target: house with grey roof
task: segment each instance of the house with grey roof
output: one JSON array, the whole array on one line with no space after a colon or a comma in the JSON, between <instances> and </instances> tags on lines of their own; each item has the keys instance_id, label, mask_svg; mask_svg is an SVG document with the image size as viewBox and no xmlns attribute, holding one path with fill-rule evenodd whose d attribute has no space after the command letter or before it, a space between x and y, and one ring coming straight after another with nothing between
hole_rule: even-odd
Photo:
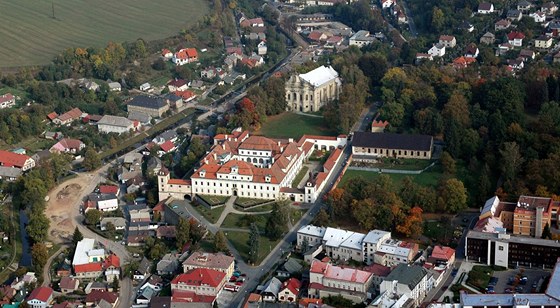
<instances>
[{"instance_id":1,"label":"house with grey roof","mask_svg":"<svg viewBox=\"0 0 560 308\"><path fill-rule=\"evenodd\" d=\"M268 302L276 302L278 295L279 292L282 287L282 283L278 278L274 277L273 277L265 284L261 294L263 301Z\"/></svg>"},{"instance_id":2,"label":"house with grey roof","mask_svg":"<svg viewBox=\"0 0 560 308\"><path fill-rule=\"evenodd\" d=\"M9 181L13 181L17 179L22 173L22 171L20 168L16 168L0 166L0 180Z\"/></svg>"},{"instance_id":3,"label":"house with grey roof","mask_svg":"<svg viewBox=\"0 0 560 308\"><path fill-rule=\"evenodd\" d=\"M403 158L426 159L431 159L432 155L433 137L426 135L407 134L385 133L359 132L355 132L353 139L352 152L355 159L366 161L370 159L374 159L384 157Z\"/></svg>"},{"instance_id":4,"label":"house with grey roof","mask_svg":"<svg viewBox=\"0 0 560 308\"><path fill-rule=\"evenodd\" d=\"M164 99L156 97L144 95L140 95L135 97L127 103L127 112L135 112L144 113L150 116L155 117L161 117L165 112L169 110L169 105Z\"/></svg>"},{"instance_id":5,"label":"house with grey roof","mask_svg":"<svg viewBox=\"0 0 560 308\"><path fill-rule=\"evenodd\" d=\"M156 267L157 273L160 275L170 275L174 274L177 270L179 266L178 258L177 255L173 254L167 254L157 263Z\"/></svg>"},{"instance_id":6,"label":"house with grey roof","mask_svg":"<svg viewBox=\"0 0 560 308\"><path fill-rule=\"evenodd\" d=\"M98 128L99 132L108 133L118 133L116 134L127 133L133 131L139 128L139 124L124 117L109 115L104 115L97 123Z\"/></svg>"},{"instance_id":7,"label":"house with grey roof","mask_svg":"<svg viewBox=\"0 0 560 308\"><path fill-rule=\"evenodd\" d=\"M400 264L391 271L391 272L383 281L380 286L380 290L381 294L389 294L395 297L411 299L414 303L413 307L419 307L429 290L429 286L428 282L429 274L428 270L421 266L417 265Z\"/></svg>"},{"instance_id":8,"label":"house with grey roof","mask_svg":"<svg viewBox=\"0 0 560 308\"><path fill-rule=\"evenodd\" d=\"M142 124L147 125L145 124L150 124L152 117L149 115L144 113L134 112L129 112L127 118L132 121L137 121Z\"/></svg>"},{"instance_id":9,"label":"house with grey roof","mask_svg":"<svg viewBox=\"0 0 560 308\"><path fill-rule=\"evenodd\" d=\"M101 219L100 223L100 227L101 231L106 231L109 223L113 225L116 231L117 230L124 230L126 227L126 220L122 217L105 217Z\"/></svg>"}]
</instances>

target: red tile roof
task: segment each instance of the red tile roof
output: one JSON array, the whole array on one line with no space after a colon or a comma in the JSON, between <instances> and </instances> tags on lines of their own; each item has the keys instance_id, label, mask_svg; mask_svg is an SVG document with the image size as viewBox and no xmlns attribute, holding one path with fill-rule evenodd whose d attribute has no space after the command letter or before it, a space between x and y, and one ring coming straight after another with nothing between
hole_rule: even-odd
<instances>
[{"instance_id":1,"label":"red tile roof","mask_svg":"<svg viewBox=\"0 0 560 308\"><path fill-rule=\"evenodd\" d=\"M194 97L196 97L196 94L193 92L189 90L184 90L186 91L175 91L174 94L180 97L184 100L188 100Z\"/></svg>"},{"instance_id":2,"label":"red tile roof","mask_svg":"<svg viewBox=\"0 0 560 308\"><path fill-rule=\"evenodd\" d=\"M66 149L71 149L80 150L80 148L83 143L83 142L77 139L66 138L62 138L58 143Z\"/></svg>"},{"instance_id":3,"label":"red tile roof","mask_svg":"<svg viewBox=\"0 0 560 308\"><path fill-rule=\"evenodd\" d=\"M117 255L113 254L112 254L104 260L104 268L106 268L106 269L110 267L120 268L120 259Z\"/></svg>"},{"instance_id":4,"label":"red tile roof","mask_svg":"<svg viewBox=\"0 0 560 308\"><path fill-rule=\"evenodd\" d=\"M52 112L48 114L47 117L48 118L52 121L53 120L58 117L58 114L56 112Z\"/></svg>"},{"instance_id":5,"label":"red tile roof","mask_svg":"<svg viewBox=\"0 0 560 308\"><path fill-rule=\"evenodd\" d=\"M513 31L508 34L507 35L508 40L520 39L524 39L525 37L525 35L521 32Z\"/></svg>"},{"instance_id":6,"label":"red tile roof","mask_svg":"<svg viewBox=\"0 0 560 308\"><path fill-rule=\"evenodd\" d=\"M336 148L331 154L323 166L323 168L329 171L332 170L340 156L342 154L342 150Z\"/></svg>"},{"instance_id":7,"label":"red tile roof","mask_svg":"<svg viewBox=\"0 0 560 308\"><path fill-rule=\"evenodd\" d=\"M431 257L439 260L447 260L447 261L451 259L455 253L455 250L449 247L443 246L438 246L440 245L436 246L435 246L432 252Z\"/></svg>"},{"instance_id":8,"label":"red tile roof","mask_svg":"<svg viewBox=\"0 0 560 308\"><path fill-rule=\"evenodd\" d=\"M286 289L290 290L291 293L296 295L297 296L301 287L301 283L298 279L294 278L290 278L290 279L285 282L284 281L283 288L281 289Z\"/></svg>"},{"instance_id":9,"label":"red tile roof","mask_svg":"<svg viewBox=\"0 0 560 308\"><path fill-rule=\"evenodd\" d=\"M86 303L98 303L102 300L104 300L112 304L116 303L118 299L118 294L113 292L109 292L101 290L92 290L86 297Z\"/></svg>"},{"instance_id":10,"label":"red tile roof","mask_svg":"<svg viewBox=\"0 0 560 308\"><path fill-rule=\"evenodd\" d=\"M304 307L306 308L311 304L318 305L322 305L322 299L310 298L303 298L299 300L299 305Z\"/></svg>"},{"instance_id":11,"label":"red tile roof","mask_svg":"<svg viewBox=\"0 0 560 308\"><path fill-rule=\"evenodd\" d=\"M166 56L168 54L172 52L168 49L163 49L161 53L162 56Z\"/></svg>"},{"instance_id":12,"label":"red tile roof","mask_svg":"<svg viewBox=\"0 0 560 308\"><path fill-rule=\"evenodd\" d=\"M191 181L187 180L179 179L170 179L168 182L168 184L183 185L191 185ZM155 208L154 209L155 211Z\"/></svg>"},{"instance_id":13,"label":"red tile roof","mask_svg":"<svg viewBox=\"0 0 560 308\"><path fill-rule=\"evenodd\" d=\"M76 288L76 284L77 280L70 277L62 277L62 278L59 283L60 288L63 289L69 289L73 290Z\"/></svg>"},{"instance_id":14,"label":"red tile roof","mask_svg":"<svg viewBox=\"0 0 560 308\"><path fill-rule=\"evenodd\" d=\"M324 263L317 260L313 260L311 267L310 272L322 274L327 278L337 280L358 283L365 283L369 280L372 275L372 273L352 268L345 268L337 266L332 265L329 263Z\"/></svg>"},{"instance_id":15,"label":"red tile roof","mask_svg":"<svg viewBox=\"0 0 560 308\"><path fill-rule=\"evenodd\" d=\"M221 282L225 279L226 273L215 270L208 269L202 268L198 268L189 271L183 274L178 275L172 280L171 284L182 284L194 286L198 286L207 285L215 288L220 286Z\"/></svg>"},{"instance_id":16,"label":"red tile roof","mask_svg":"<svg viewBox=\"0 0 560 308\"><path fill-rule=\"evenodd\" d=\"M99 192L102 194L117 194L119 190L119 187L114 185L100 185L99 188Z\"/></svg>"},{"instance_id":17,"label":"red tile roof","mask_svg":"<svg viewBox=\"0 0 560 308\"><path fill-rule=\"evenodd\" d=\"M25 163L30 157L26 155L13 153L8 151L0 150L0 164L1 166L22 168L25 164Z\"/></svg>"},{"instance_id":18,"label":"red tile roof","mask_svg":"<svg viewBox=\"0 0 560 308\"><path fill-rule=\"evenodd\" d=\"M82 112L81 110L77 108L73 108L73 109L59 116L58 117L59 120L63 122L68 120L75 119L79 118L82 114Z\"/></svg>"},{"instance_id":19,"label":"red tile roof","mask_svg":"<svg viewBox=\"0 0 560 308\"><path fill-rule=\"evenodd\" d=\"M165 151L163 152L168 152L175 148L175 144L169 140L160 145L161 150Z\"/></svg>"},{"instance_id":20,"label":"red tile roof","mask_svg":"<svg viewBox=\"0 0 560 308\"><path fill-rule=\"evenodd\" d=\"M174 79L167 83L167 85L168 85L176 87L181 87L187 85L187 81L183 79Z\"/></svg>"},{"instance_id":21,"label":"red tile roof","mask_svg":"<svg viewBox=\"0 0 560 308\"><path fill-rule=\"evenodd\" d=\"M389 275L391 271L391 268L380 264L376 264L374 263L362 269L373 274L380 277L385 277Z\"/></svg>"},{"instance_id":22,"label":"red tile roof","mask_svg":"<svg viewBox=\"0 0 560 308\"><path fill-rule=\"evenodd\" d=\"M211 296L199 295L194 292L186 291L175 290L172 294L171 302L174 303L213 303L215 299L215 296Z\"/></svg>"},{"instance_id":23,"label":"red tile roof","mask_svg":"<svg viewBox=\"0 0 560 308\"><path fill-rule=\"evenodd\" d=\"M49 287L41 287L34 289L31 293L27 298L28 301L31 300L35 299L44 302L48 302L53 293L53 289Z\"/></svg>"},{"instance_id":24,"label":"red tile roof","mask_svg":"<svg viewBox=\"0 0 560 308\"><path fill-rule=\"evenodd\" d=\"M195 48L186 48L179 50L176 54L175 52L175 57L181 59L192 59L197 58L197 52Z\"/></svg>"},{"instance_id":25,"label":"red tile roof","mask_svg":"<svg viewBox=\"0 0 560 308\"><path fill-rule=\"evenodd\" d=\"M100 263L89 263L87 264L75 265L74 268L75 273L81 273L94 272L98 272L102 271L102 264Z\"/></svg>"}]
</instances>

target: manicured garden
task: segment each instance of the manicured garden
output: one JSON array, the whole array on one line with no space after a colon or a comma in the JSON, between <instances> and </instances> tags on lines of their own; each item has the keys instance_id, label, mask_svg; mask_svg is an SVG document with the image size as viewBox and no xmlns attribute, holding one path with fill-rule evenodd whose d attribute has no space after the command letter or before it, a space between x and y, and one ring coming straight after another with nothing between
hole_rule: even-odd
<instances>
[{"instance_id":1,"label":"manicured garden","mask_svg":"<svg viewBox=\"0 0 560 308\"><path fill-rule=\"evenodd\" d=\"M196 211L197 211L211 223L216 223L220 217L225 207L224 206L216 207L215 207L211 209L206 206L198 204L192 204Z\"/></svg>"},{"instance_id":2,"label":"manicured garden","mask_svg":"<svg viewBox=\"0 0 560 308\"><path fill-rule=\"evenodd\" d=\"M265 203L272 201L272 200L255 199L239 197L235 200L234 205L238 207L239 207L243 210L259 205Z\"/></svg>"},{"instance_id":3,"label":"manicured garden","mask_svg":"<svg viewBox=\"0 0 560 308\"><path fill-rule=\"evenodd\" d=\"M206 195L198 195L197 197L207 204L212 207L225 204L229 198L229 196Z\"/></svg>"},{"instance_id":4,"label":"manicured garden","mask_svg":"<svg viewBox=\"0 0 560 308\"><path fill-rule=\"evenodd\" d=\"M307 116L289 112L286 112L279 115L268 117L266 122L262 126L256 133L272 138L300 138L303 134L316 135L325 135L336 136L337 132L329 128L328 127L323 118Z\"/></svg>"},{"instance_id":5,"label":"manicured garden","mask_svg":"<svg viewBox=\"0 0 560 308\"><path fill-rule=\"evenodd\" d=\"M478 289L480 291L485 291L486 287L487 287L491 277L493 273L493 269L489 266L475 265L469 273L468 272L467 284Z\"/></svg>"}]
</instances>

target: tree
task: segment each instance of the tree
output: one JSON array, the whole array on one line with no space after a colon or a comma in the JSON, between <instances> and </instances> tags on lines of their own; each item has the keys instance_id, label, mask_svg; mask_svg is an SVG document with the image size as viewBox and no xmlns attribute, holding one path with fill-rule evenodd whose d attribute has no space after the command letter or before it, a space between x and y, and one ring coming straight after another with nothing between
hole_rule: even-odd
<instances>
[{"instance_id":1,"label":"tree","mask_svg":"<svg viewBox=\"0 0 560 308\"><path fill-rule=\"evenodd\" d=\"M189 242L190 238L190 228L191 226L188 220L181 218L180 219L176 229L176 244L178 249L182 251L183 247Z\"/></svg>"},{"instance_id":2,"label":"tree","mask_svg":"<svg viewBox=\"0 0 560 308\"><path fill-rule=\"evenodd\" d=\"M79 241L83 240L83 236L81 232L79 231L78 227L76 227L73 234L72 239L73 246L75 246Z\"/></svg>"},{"instance_id":3,"label":"tree","mask_svg":"<svg viewBox=\"0 0 560 308\"><path fill-rule=\"evenodd\" d=\"M31 252L32 262L36 272L42 273L44 267L49 257L48 250L44 244L42 243L34 243L31 249Z\"/></svg>"},{"instance_id":4,"label":"tree","mask_svg":"<svg viewBox=\"0 0 560 308\"><path fill-rule=\"evenodd\" d=\"M259 245L260 237L258 228L255 222L250 225L250 232L248 241L247 245L249 246L249 262L253 264L257 262L259 255Z\"/></svg>"},{"instance_id":5,"label":"tree","mask_svg":"<svg viewBox=\"0 0 560 308\"><path fill-rule=\"evenodd\" d=\"M505 181L510 181L514 180L520 168L524 161L522 154L521 156L519 145L515 142L505 142L499 152L502 158L501 160L500 169L504 177Z\"/></svg>"},{"instance_id":6,"label":"tree","mask_svg":"<svg viewBox=\"0 0 560 308\"><path fill-rule=\"evenodd\" d=\"M100 222L102 215L102 214L99 210L95 209L89 209L85 214L85 220L86 224L91 226L95 226Z\"/></svg>"},{"instance_id":7,"label":"tree","mask_svg":"<svg viewBox=\"0 0 560 308\"><path fill-rule=\"evenodd\" d=\"M313 224L317 226L328 226L330 222L330 218L328 213L327 212L324 208L321 208L313 220Z\"/></svg>"},{"instance_id":8,"label":"tree","mask_svg":"<svg viewBox=\"0 0 560 308\"><path fill-rule=\"evenodd\" d=\"M467 193L462 181L455 178L451 178L443 182L440 187L439 198L439 206L440 210L445 211L452 213L456 213L466 208L467 206Z\"/></svg>"},{"instance_id":9,"label":"tree","mask_svg":"<svg viewBox=\"0 0 560 308\"><path fill-rule=\"evenodd\" d=\"M32 210L28 224L26 228L28 235L34 243L40 243L44 242L47 238L50 221L43 212L43 209L36 210Z\"/></svg>"},{"instance_id":10,"label":"tree","mask_svg":"<svg viewBox=\"0 0 560 308\"><path fill-rule=\"evenodd\" d=\"M95 170L101 166L101 160L98 154L93 148L89 147L88 147L84 155L84 158L82 164L84 168L88 171L92 171Z\"/></svg>"},{"instance_id":11,"label":"tree","mask_svg":"<svg viewBox=\"0 0 560 308\"><path fill-rule=\"evenodd\" d=\"M443 26L445 21L445 17L443 11L437 7L434 7L432 11L431 24L432 29L436 31L434 32L438 32L441 30Z\"/></svg>"},{"instance_id":12,"label":"tree","mask_svg":"<svg viewBox=\"0 0 560 308\"><path fill-rule=\"evenodd\" d=\"M455 161L448 152L444 151L441 156L440 159L442 165L444 170L444 173L447 174L451 175L455 174L456 170L456 165Z\"/></svg>"},{"instance_id":13,"label":"tree","mask_svg":"<svg viewBox=\"0 0 560 308\"><path fill-rule=\"evenodd\" d=\"M272 212L267 221L265 228L265 233L270 239L275 240L280 239L288 229L288 215L287 211L289 206L284 202L276 202L273 206Z\"/></svg>"},{"instance_id":14,"label":"tree","mask_svg":"<svg viewBox=\"0 0 560 308\"><path fill-rule=\"evenodd\" d=\"M116 276L115 276L112 282L112 290L113 288L112 292L118 292L119 288L119 281Z\"/></svg>"},{"instance_id":15,"label":"tree","mask_svg":"<svg viewBox=\"0 0 560 308\"><path fill-rule=\"evenodd\" d=\"M223 231L220 230L215 234L214 239L213 246L214 244L214 250L217 252L228 252L229 250L227 245L226 238L223 232Z\"/></svg>"},{"instance_id":16,"label":"tree","mask_svg":"<svg viewBox=\"0 0 560 308\"><path fill-rule=\"evenodd\" d=\"M552 234L551 232L549 223L547 222L544 227L541 238L544 239L552 239Z\"/></svg>"},{"instance_id":17,"label":"tree","mask_svg":"<svg viewBox=\"0 0 560 308\"><path fill-rule=\"evenodd\" d=\"M397 231L407 237L419 237L422 233L422 211L421 207L415 206L409 210L409 213L405 220L401 224L396 227Z\"/></svg>"}]
</instances>

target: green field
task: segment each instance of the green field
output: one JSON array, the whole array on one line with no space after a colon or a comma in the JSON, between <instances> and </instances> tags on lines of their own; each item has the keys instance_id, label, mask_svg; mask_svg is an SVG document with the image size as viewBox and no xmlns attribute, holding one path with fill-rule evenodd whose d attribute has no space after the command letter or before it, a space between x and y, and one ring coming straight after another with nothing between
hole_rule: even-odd
<instances>
[{"instance_id":1,"label":"green field","mask_svg":"<svg viewBox=\"0 0 560 308\"><path fill-rule=\"evenodd\" d=\"M193 204L194 209L200 213L203 216L211 223L216 223L220 217L222 212L225 208L225 206L216 207L212 209L210 209L207 207L203 205L195 205Z\"/></svg>"},{"instance_id":2,"label":"green field","mask_svg":"<svg viewBox=\"0 0 560 308\"><path fill-rule=\"evenodd\" d=\"M229 213L220 227L225 228L241 228L249 230L250 226L254 221L259 229L259 231L264 232L267 221L271 214L253 215L244 215L233 213Z\"/></svg>"},{"instance_id":3,"label":"green field","mask_svg":"<svg viewBox=\"0 0 560 308\"><path fill-rule=\"evenodd\" d=\"M226 237L241 255L245 261L248 260L250 247L246 244L249 238L249 232L240 232L226 231ZM280 241L272 241L267 238L263 236L259 236L259 253L256 264L260 264L264 259L277 244Z\"/></svg>"},{"instance_id":4,"label":"green field","mask_svg":"<svg viewBox=\"0 0 560 308\"><path fill-rule=\"evenodd\" d=\"M393 181L398 187L403 179L406 177L411 177L417 183L424 186L428 186L437 187L438 182L442 175L442 173L437 171L437 168L432 168L418 175L404 174L394 174L386 173ZM360 176L369 181L373 181L375 178L379 177L381 173L371 171L353 170L347 170L344 175L340 183L340 186L344 186L350 179L355 178Z\"/></svg>"},{"instance_id":5,"label":"green field","mask_svg":"<svg viewBox=\"0 0 560 308\"><path fill-rule=\"evenodd\" d=\"M109 41L124 42L138 39L152 40L171 36L195 23L209 11L209 2L204 0L161 0L157 1L147 0L122 0L118 1L100 0L96 1L72 0L39 1L35 0L8 0L0 2L0 10L4 26L0 30L0 67L10 67L45 64L50 62L55 55L70 47L104 47Z\"/></svg>"},{"instance_id":6,"label":"green field","mask_svg":"<svg viewBox=\"0 0 560 308\"><path fill-rule=\"evenodd\" d=\"M258 133L271 138L300 138L303 134L318 135L327 135L334 136L338 135L333 129L328 128L323 118L313 117L301 115L289 112L285 112L285 113L275 116L268 117L266 123L264 123Z\"/></svg>"}]
</instances>

